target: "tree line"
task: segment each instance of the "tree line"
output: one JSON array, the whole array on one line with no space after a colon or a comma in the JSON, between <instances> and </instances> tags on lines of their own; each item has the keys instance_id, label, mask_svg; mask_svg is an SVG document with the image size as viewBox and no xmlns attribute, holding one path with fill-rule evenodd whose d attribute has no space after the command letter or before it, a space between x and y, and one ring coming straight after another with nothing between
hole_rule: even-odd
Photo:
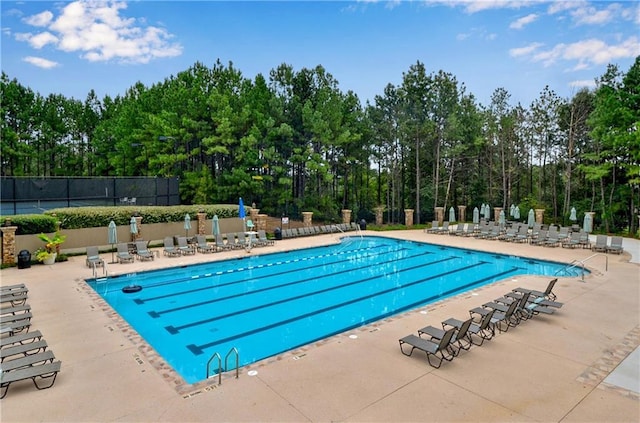
<instances>
[{"instance_id":1,"label":"tree line","mask_svg":"<svg viewBox=\"0 0 640 423\"><path fill-rule=\"evenodd\" d=\"M595 90L582 89L569 99L561 98L547 85L530 105L512 104L508 90L495 88L488 105L482 105L455 76L444 71L429 72L421 61L410 66L399 85L388 84L380 95L363 105L355 93L341 90L337 80L321 66L297 71L285 63L269 72L268 79L260 74L248 80L231 62L224 66L219 60L210 68L198 62L186 70L148 87L138 81L121 96L98 98L92 89L83 102L57 94L42 96L2 72L0 98L2 114L1 176L178 176L184 204L235 203L240 196L270 215L298 216L301 211L314 211L314 219L338 220L341 209L352 209L356 218L370 220L374 209L382 205L388 223L403 223L405 209L415 209L414 223L432 221L435 207L468 206L470 210L484 202L507 209L514 203L524 210L543 207L547 220L566 225L573 206L581 217L586 211L596 211L596 223L603 232L636 232L640 197L640 55L626 73L613 64L597 79Z\"/></svg>"}]
</instances>

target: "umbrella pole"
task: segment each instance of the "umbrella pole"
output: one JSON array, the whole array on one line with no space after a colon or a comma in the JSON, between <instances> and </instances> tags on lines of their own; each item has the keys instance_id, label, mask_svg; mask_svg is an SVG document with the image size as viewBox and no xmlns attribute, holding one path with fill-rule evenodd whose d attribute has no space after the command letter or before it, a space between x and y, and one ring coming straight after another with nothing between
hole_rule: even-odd
<instances>
[{"instance_id":1,"label":"umbrella pole","mask_svg":"<svg viewBox=\"0 0 640 423\"><path fill-rule=\"evenodd\" d=\"M115 263L114 252L114 244L110 244L112 245L112 260L110 264L115 264L116 262Z\"/></svg>"}]
</instances>

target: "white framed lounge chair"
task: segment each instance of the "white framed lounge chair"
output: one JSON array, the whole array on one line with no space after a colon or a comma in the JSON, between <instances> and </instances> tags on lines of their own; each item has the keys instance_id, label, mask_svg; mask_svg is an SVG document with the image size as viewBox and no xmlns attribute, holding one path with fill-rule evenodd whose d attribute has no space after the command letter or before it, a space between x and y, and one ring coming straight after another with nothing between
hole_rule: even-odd
<instances>
[{"instance_id":1,"label":"white framed lounge chair","mask_svg":"<svg viewBox=\"0 0 640 423\"><path fill-rule=\"evenodd\" d=\"M196 250L194 246L189 244L188 245L187 238L185 237L178 237L178 244L177 249L184 255L191 255L195 254Z\"/></svg>"},{"instance_id":2,"label":"white framed lounge chair","mask_svg":"<svg viewBox=\"0 0 640 423\"><path fill-rule=\"evenodd\" d=\"M125 243L119 243L117 246L117 254L116 256L119 263L129 262L133 262L134 260L134 256L129 253L128 245Z\"/></svg>"},{"instance_id":3,"label":"white framed lounge chair","mask_svg":"<svg viewBox=\"0 0 640 423\"><path fill-rule=\"evenodd\" d=\"M100 266L104 266L104 262L102 258L100 258L99 253L98 247L94 246L86 247L86 267Z\"/></svg>"},{"instance_id":4,"label":"white framed lounge chair","mask_svg":"<svg viewBox=\"0 0 640 423\"><path fill-rule=\"evenodd\" d=\"M155 257L154 256L153 252L148 249L147 244L145 241L136 241L136 254L139 260L144 261L148 260L152 260L153 261Z\"/></svg>"},{"instance_id":5,"label":"white framed lounge chair","mask_svg":"<svg viewBox=\"0 0 640 423\"><path fill-rule=\"evenodd\" d=\"M181 256L181 252L178 250L174 244L173 237L169 236L164 238L164 243L163 254L169 257L176 257Z\"/></svg>"},{"instance_id":6,"label":"white framed lounge chair","mask_svg":"<svg viewBox=\"0 0 640 423\"><path fill-rule=\"evenodd\" d=\"M606 252L610 253L620 254L624 251L622 245L623 240L622 236L613 236L611 240L611 244L607 246Z\"/></svg>"}]
</instances>

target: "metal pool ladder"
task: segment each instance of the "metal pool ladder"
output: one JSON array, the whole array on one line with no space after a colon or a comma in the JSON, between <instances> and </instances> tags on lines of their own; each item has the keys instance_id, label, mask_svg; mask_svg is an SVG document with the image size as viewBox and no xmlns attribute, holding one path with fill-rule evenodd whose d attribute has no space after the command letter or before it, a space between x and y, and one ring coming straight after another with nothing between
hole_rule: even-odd
<instances>
[{"instance_id":1,"label":"metal pool ladder","mask_svg":"<svg viewBox=\"0 0 640 423\"><path fill-rule=\"evenodd\" d=\"M584 282L585 266L585 262L597 256L605 256L605 271L608 271L608 257L606 254L596 253L582 260L575 259L571 263L555 272L554 276L556 276L563 272L566 274L572 269L579 267L581 268L581 281Z\"/></svg>"},{"instance_id":2,"label":"metal pool ladder","mask_svg":"<svg viewBox=\"0 0 640 423\"><path fill-rule=\"evenodd\" d=\"M216 351L210 358L207 363L206 376L207 380L211 377L210 368L211 363L216 360L218 364L218 385L221 385L222 381L222 371L223 371L221 355ZM228 369L228 363L229 357L233 354L236 360L235 368L236 372L236 379L240 378L239 377L239 354L238 350L233 346L229 351L225 357L224 367L226 372Z\"/></svg>"}]
</instances>

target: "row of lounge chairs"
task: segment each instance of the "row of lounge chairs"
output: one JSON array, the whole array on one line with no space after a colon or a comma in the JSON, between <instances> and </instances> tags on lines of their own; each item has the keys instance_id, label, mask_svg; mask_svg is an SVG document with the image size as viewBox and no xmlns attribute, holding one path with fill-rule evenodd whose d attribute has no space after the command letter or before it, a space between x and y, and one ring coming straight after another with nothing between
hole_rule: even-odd
<instances>
[{"instance_id":1,"label":"row of lounge chairs","mask_svg":"<svg viewBox=\"0 0 640 423\"><path fill-rule=\"evenodd\" d=\"M544 292L525 288L517 288L501 297L469 310L470 317L464 320L450 318L441 322L442 328L429 325L418 330L417 335L411 334L399 339L400 350L404 355L411 356L415 349L426 353L428 363L435 368L439 368L443 361L451 361L463 350L469 350L472 345L481 346L485 340L490 340L496 335L496 328L500 332L506 332L510 327L514 327L538 314L552 314L564 304L556 301L553 288L558 279L552 279Z\"/></svg>"},{"instance_id":2,"label":"row of lounge chairs","mask_svg":"<svg viewBox=\"0 0 640 423\"><path fill-rule=\"evenodd\" d=\"M621 236L615 236L611 237L611 243L608 242L608 235L596 235L596 241L592 248L592 251L608 253L621 254L624 250L622 245L623 239Z\"/></svg>"},{"instance_id":3,"label":"row of lounge chairs","mask_svg":"<svg viewBox=\"0 0 640 423\"><path fill-rule=\"evenodd\" d=\"M197 252L204 253L211 253L236 249L244 249L274 245L274 241L267 238L265 230L259 230L256 234L242 232L222 234L215 234L215 239L213 243L209 243L204 235L195 235L195 243L189 244L185 237L178 237L178 246L174 245L172 236L164 239L164 254L171 257L183 255L194 254Z\"/></svg>"},{"instance_id":4,"label":"row of lounge chairs","mask_svg":"<svg viewBox=\"0 0 640 423\"><path fill-rule=\"evenodd\" d=\"M55 382L57 375L61 368L61 362L55 358L53 351L47 350L48 344L43 338L42 333L38 330L29 332L31 324L31 308L26 302L28 294L28 289L23 283L9 286L2 286L0 290L0 327L2 337L0 339L0 399L4 398L7 394L11 384L22 381L31 380L38 390L50 388Z\"/></svg>"},{"instance_id":5,"label":"row of lounge chairs","mask_svg":"<svg viewBox=\"0 0 640 423\"><path fill-rule=\"evenodd\" d=\"M306 227L282 229L282 238L284 239L315 235L322 234L328 234L344 232L355 231L359 229L358 223L354 222L349 223L344 223L329 225L319 225Z\"/></svg>"}]
</instances>

